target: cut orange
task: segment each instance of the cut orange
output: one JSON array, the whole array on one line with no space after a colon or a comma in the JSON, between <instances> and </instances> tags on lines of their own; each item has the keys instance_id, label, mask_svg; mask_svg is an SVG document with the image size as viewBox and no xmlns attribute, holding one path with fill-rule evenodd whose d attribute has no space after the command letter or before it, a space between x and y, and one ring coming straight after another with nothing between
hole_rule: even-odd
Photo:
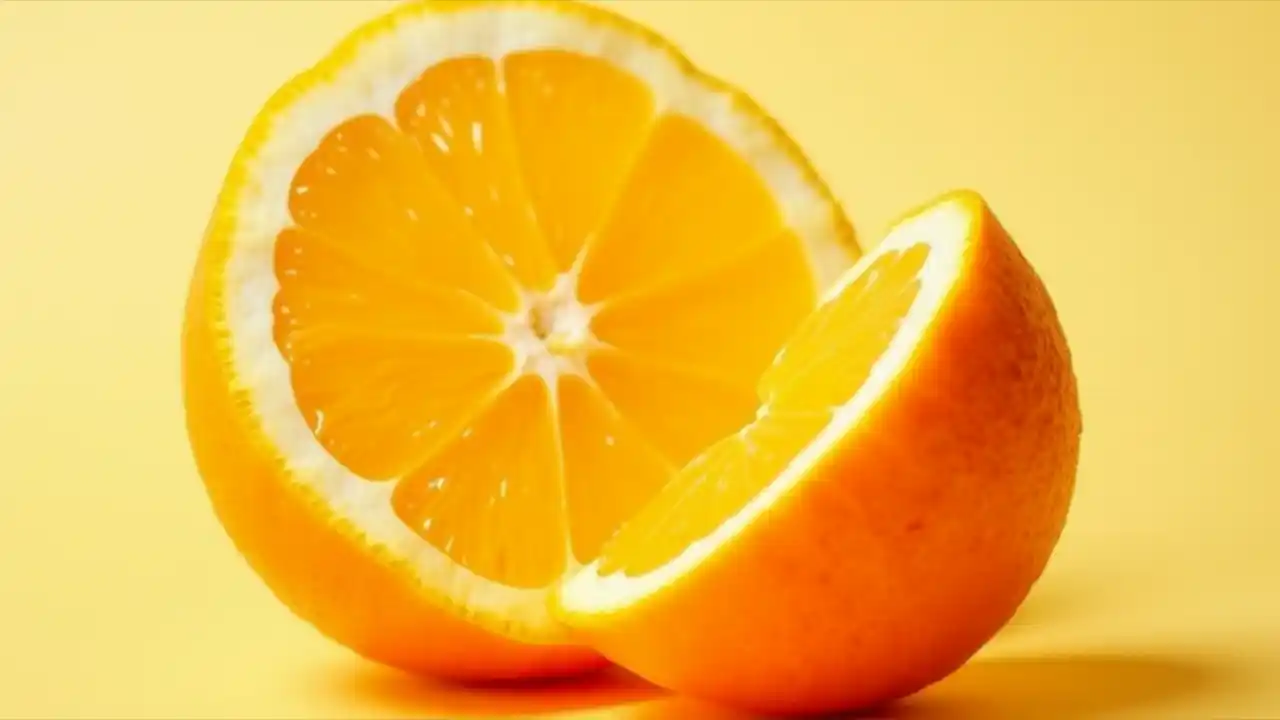
<instances>
[{"instance_id":1,"label":"cut orange","mask_svg":"<svg viewBox=\"0 0 1280 720\"><path fill-rule=\"evenodd\" d=\"M602 544L685 463L758 412L754 388L782 342L815 307L818 296L859 254L848 222L791 141L744 95L698 71L660 38L603 10L543 2L409 3L353 34L323 61L279 91L254 122L227 175L193 278L182 345L190 441L216 513L239 549L281 599L320 630L372 659L413 670L474 679L560 674L602 662L594 652L573 644L548 609L550 588L597 555Z\"/></svg>"},{"instance_id":2,"label":"cut orange","mask_svg":"<svg viewBox=\"0 0 1280 720\"><path fill-rule=\"evenodd\" d=\"M957 668L1009 619L1045 566L1064 524L1075 478L1081 423L1071 359L1053 306L1040 280L978 195L959 191L907 217L851 271L789 341L757 384L762 406L754 421L716 444L687 466L604 546L601 557L565 583L558 597L561 616L608 657L661 686L766 712L820 712L874 705L909 694Z\"/></svg>"}]
</instances>

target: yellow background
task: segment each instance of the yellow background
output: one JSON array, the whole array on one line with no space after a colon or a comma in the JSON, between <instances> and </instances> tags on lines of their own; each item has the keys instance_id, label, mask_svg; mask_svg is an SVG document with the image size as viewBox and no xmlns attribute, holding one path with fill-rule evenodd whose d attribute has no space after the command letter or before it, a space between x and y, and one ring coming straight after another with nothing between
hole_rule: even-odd
<instances>
[{"instance_id":1,"label":"yellow background","mask_svg":"<svg viewBox=\"0 0 1280 720\"><path fill-rule=\"evenodd\" d=\"M1267 449L1280 432L1278 283L1280 170L1280 3L656 2L609 3L674 39L701 65L749 90L792 132L831 183L869 245L894 214L947 188L967 185L983 192L1042 274L1058 305L1077 363L1085 422L1079 490L1067 533L1046 576L1014 623L965 669L897 711L911 718L1280 718L1280 452ZM178 336L185 283L221 176L251 116L278 84L313 61L355 24L390 6L383 2L0 2L0 716L263 717L504 714L563 708L589 717L714 718L704 707L602 679L568 690L515 690L489 695L421 684L364 663L291 617L236 555L207 506L187 449L179 399ZM624 709L602 709L621 699L646 700Z\"/></svg>"}]
</instances>

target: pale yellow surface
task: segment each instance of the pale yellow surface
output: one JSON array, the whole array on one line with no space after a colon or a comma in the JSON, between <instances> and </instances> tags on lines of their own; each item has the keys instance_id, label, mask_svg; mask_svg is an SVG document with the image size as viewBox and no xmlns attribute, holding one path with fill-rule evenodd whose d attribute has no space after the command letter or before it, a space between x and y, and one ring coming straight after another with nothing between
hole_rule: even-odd
<instances>
[{"instance_id":1,"label":"pale yellow surface","mask_svg":"<svg viewBox=\"0 0 1280 720\"><path fill-rule=\"evenodd\" d=\"M929 718L1280 718L1280 451L1270 449L1280 431L1280 288L1280 3L655 2L608 3L674 39L701 65L743 86L777 116L814 159L870 244L893 215L947 188L966 185L982 191L1043 276L1058 305L1079 372L1085 428L1077 501L1060 551L1019 619L962 672L895 711L897 716ZM415 683L360 661L288 614L236 555L208 508L185 443L179 394L178 337L185 284L221 176L251 116L278 84L316 59L352 26L391 5L383 2L0 2L0 582L0 717L457 717L487 712L504 717L564 708L570 717L717 718L703 707L599 679L577 689L468 692Z\"/></svg>"}]
</instances>

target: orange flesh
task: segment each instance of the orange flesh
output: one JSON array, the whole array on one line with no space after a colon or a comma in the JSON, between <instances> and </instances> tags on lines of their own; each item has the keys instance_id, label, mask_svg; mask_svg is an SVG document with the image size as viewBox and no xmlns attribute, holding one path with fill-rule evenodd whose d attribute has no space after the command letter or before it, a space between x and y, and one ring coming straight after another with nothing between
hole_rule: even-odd
<instances>
[{"instance_id":1,"label":"orange flesh","mask_svg":"<svg viewBox=\"0 0 1280 720\"><path fill-rule=\"evenodd\" d=\"M483 576L501 578L510 585L535 587L565 571L565 522L559 489L561 475L553 409L546 385L538 376L524 376L515 382L444 450L397 483L392 502L399 517L454 560Z\"/></svg>"},{"instance_id":2,"label":"orange flesh","mask_svg":"<svg viewBox=\"0 0 1280 720\"><path fill-rule=\"evenodd\" d=\"M823 306L804 322L760 379L757 390L767 410L739 432L721 440L681 470L661 492L605 546L599 573L605 575L620 570L633 577L656 569L717 528L772 482L827 424L835 410L854 395L888 345L919 292L918 274L930 249L925 245L882 254L833 301Z\"/></svg>"},{"instance_id":3,"label":"orange flesh","mask_svg":"<svg viewBox=\"0 0 1280 720\"><path fill-rule=\"evenodd\" d=\"M403 90L393 118L355 116L332 130L295 174L289 205L294 224L279 235L276 247L275 339L288 364L299 407L316 437L336 460L365 480L396 482L391 501L396 515L424 540L475 574L515 587L545 587L577 562L591 561L621 523L664 487L677 469L714 442L751 422L760 404L755 389L776 351L814 307L815 289L802 243L783 228L780 212L764 182L723 142L687 118L655 115L653 98L643 83L599 59L551 50L512 54L500 62L465 56L434 66ZM521 351L507 343L515 324L549 356L566 359L582 373L552 377L525 371ZM555 293L567 271L576 279L570 294L590 310L589 337L558 333Z\"/></svg>"}]
</instances>

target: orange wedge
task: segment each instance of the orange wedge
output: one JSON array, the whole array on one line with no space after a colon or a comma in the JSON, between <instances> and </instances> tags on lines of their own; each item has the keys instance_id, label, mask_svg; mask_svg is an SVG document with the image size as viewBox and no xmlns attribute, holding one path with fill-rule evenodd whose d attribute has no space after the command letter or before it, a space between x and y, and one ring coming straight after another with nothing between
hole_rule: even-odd
<instances>
[{"instance_id":1,"label":"orange wedge","mask_svg":"<svg viewBox=\"0 0 1280 720\"><path fill-rule=\"evenodd\" d=\"M1008 620L1044 568L1065 521L1075 477L1081 422L1070 356L1053 305L1037 275L977 194L959 191L905 218L874 251L863 257L789 341L757 384L762 406L753 422L714 445L687 466L604 547L599 558L562 586L559 615L606 656L659 685L725 703L768 712L818 712L871 706L910 694L955 670Z\"/></svg>"},{"instance_id":2,"label":"orange wedge","mask_svg":"<svg viewBox=\"0 0 1280 720\"><path fill-rule=\"evenodd\" d=\"M549 595L556 583L596 557L602 544L687 461L754 418L759 404L754 389L774 354L859 251L845 217L789 138L743 94L697 70L666 42L610 13L578 5L542 2L409 3L363 28L273 97L251 127L228 173L191 282L183 341L183 377L190 439L214 509L237 547L282 601L329 636L373 659L403 668L463 678L510 678L568 673L603 662L595 652L575 644L550 614Z\"/></svg>"}]
</instances>

